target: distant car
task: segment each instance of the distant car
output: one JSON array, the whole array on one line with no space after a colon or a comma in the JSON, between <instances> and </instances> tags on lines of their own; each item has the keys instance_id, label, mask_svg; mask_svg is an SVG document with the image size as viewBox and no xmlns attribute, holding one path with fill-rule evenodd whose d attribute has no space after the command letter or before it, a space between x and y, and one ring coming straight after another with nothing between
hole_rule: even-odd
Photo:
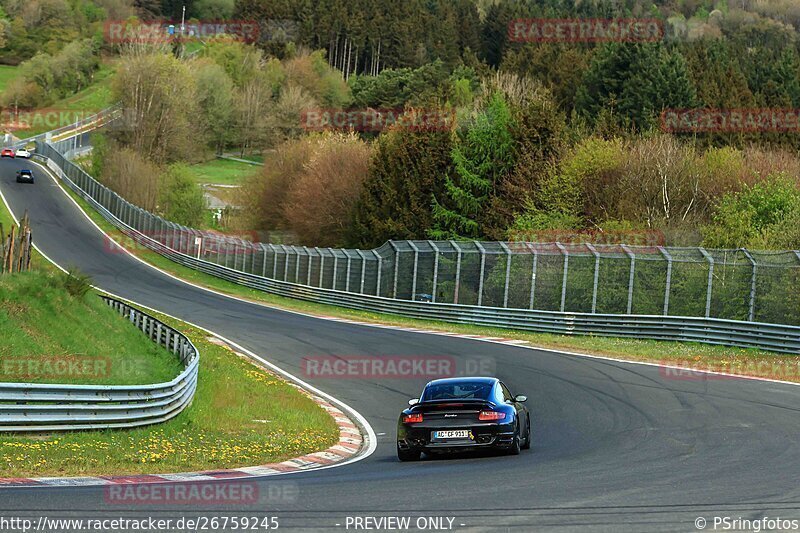
<instances>
[{"instance_id":1,"label":"distant car","mask_svg":"<svg viewBox=\"0 0 800 533\"><path fill-rule=\"evenodd\" d=\"M22 169L17 171L16 176L16 182L19 183L25 182L33 184L34 182L34 175L31 169Z\"/></svg>"},{"instance_id":2,"label":"distant car","mask_svg":"<svg viewBox=\"0 0 800 533\"><path fill-rule=\"evenodd\" d=\"M409 400L410 407L401 413L397 428L397 456L402 461L412 461L420 459L421 453L450 452L471 449L489 448L501 450L513 455L519 454L521 449L530 449L532 436L529 411L523 403L528 399L524 396L513 396L507 387L499 379L488 377L460 377L435 380L426 385L420 398Z\"/></svg>"},{"instance_id":3,"label":"distant car","mask_svg":"<svg viewBox=\"0 0 800 533\"><path fill-rule=\"evenodd\" d=\"M13 149L11 148L3 148L0 152L0 157L5 158L5 157L9 157L13 158L15 157L15 153Z\"/></svg>"},{"instance_id":4,"label":"distant car","mask_svg":"<svg viewBox=\"0 0 800 533\"><path fill-rule=\"evenodd\" d=\"M29 159L31 158L31 154L28 150L24 148L21 148L16 150L15 156L21 158Z\"/></svg>"}]
</instances>

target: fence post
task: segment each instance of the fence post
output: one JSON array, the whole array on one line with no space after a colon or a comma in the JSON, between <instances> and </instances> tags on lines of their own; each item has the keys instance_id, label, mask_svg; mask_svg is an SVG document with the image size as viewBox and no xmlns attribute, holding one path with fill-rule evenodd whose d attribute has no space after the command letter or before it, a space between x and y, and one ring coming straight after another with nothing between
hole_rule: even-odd
<instances>
[{"instance_id":1,"label":"fence post","mask_svg":"<svg viewBox=\"0 0 800 533\"><path fill-rule=\"evenodd\" d=\"M317 249L320 256L320 268L319 281L318 285L321 289L323 287L324 265L324 260L325 258L322 252L322 250Z\"/></svg>"},{"instance_id":2,"label":"fence post","mask_svg":"<svg viewBox=\"0 0 800 533\"><path fill-rule=\"evenodd\" d=\"M299 279L300 261L300 255L299 248L293 245L292 247L292 251L293 251L296 258L295 273L295 277L294 282L299 284L300 283Z\"/></svg>"},{"instance_id":3,"label":"fence post","mask_svg":"<svg viewBox=\"0 0 800 533\"><path fill-rule=\"evenodd\" d=\"M526 246L531 252L533 257L532 261L531 280L530 300L529 304L529 308L532 309L534 308L535 293L535 288L537 275L538 257L538 252L536 249L534 244L526 242Z\"/></svg>"},{"instance_id":4,"label":"fence post","mask_svg":"<svg viewBox=\"0 0 800 533\"><path fill-rule=\"evenodd\" d=\"M308 259L307 260L307 281L306 285L311 286L311 281L312 261L310 251L308 247L304 245L304 249Z\"/></svg>"},{"instance_id":5,"label":"fence post","mask_svg":"<svg viewBox=\"0 0 800 533\"><path fill-rule=\"evenodd\" d=\"M436 297L438 277L439 255L440 251L434 241L428 240L428 244L430 245L433 250L435 255L434 258L433 276L432 291L432 303L436 303Z\"/></svg>"},{"instance_id":6,"label":"fence post","mask_svg":"<svg viewBox=\"0 0 800 533\"><path fill-rule=\"evenodd\" d=\"M455 240L451 240L450 242L457 251L456 273L455 276L454 299L453 303L458 305L459 290L461 269L462 255L462 251Z\"/></svg>"},{"instance_id":7,"label":"fence post","mask_svg":"<svg viewBox=\"0 0 800 533\"><path fill-rule=\"evenodd\" d=\"M480 275L478 293L478 298L477 305L480 306L482 305L482 297L484 280L485 264L485 260L486 254L485 249L479 241L475 241L475 245L479 250L481 256L480 265Z\"/></svg>"},{"instance_id":8,"label":"fence post","mask_svg":"<svg viewBox=\"0 0 800 533\"><path fill-rule=\"evenodd\" d=\"M418 270L419 248L410 240L406 242L411 246L414 253L414 259L412 276L412 280L411 301L416 300L416 296L417 278Z\"/></svg>"},{"instance_id":9,"label":"fence post","mask_svg":"<svg viewBox=\"0 0 800 533\"><path fill-rule=\"evenodd\" d=\"M709 264L709 268L707 286L705 317L708 318L710 315L710 309L712 293L713 282L714 260L712 256L702 247L698 247L703 256L708 260Z\"/></svg>"},{"instance_id":10,"label":"fence post","mask_svg":"<svg viewBox=\"0 0 800 533\"><path fill-rule=\"evenodd\" d=\"M508 301L509 287L510 273L512 254L511 250L508 247L505 242L499 242L500 246L503 248L506 253L506 264L505 279L504 288L503 307L506 308L508 307Z\"/></svg>"},{"instance_id":11,"label":"fence post","mask_svg":"<svg viewBox=\"0 0 800 533\"><path fill-rule=\"evenodd\" d=\"M600 258L599 254L594 246L590 243L586 243L586 247L590 250L593 255L595 259L595 265L593 277L593 281L592 304L591 313L596 314L597 298L598 290L599 274Z\"/></svg>"},{"instance_id":12,"label":"fence post","mask_svg":"<svg viewBox=\"0 0 800 533\"><path fill-rule=\"evenodd\" d=\"M752 267L751 282L749 302L748 321L754 321L754 312L756 289L757 263L747 249L743 248L741 250L746 257L750 262Z\"/></svg>"},{"instance_id":13,"label":"fence post","mask_svg":"<svg viewBox=\"0 0 800 533\"><path fill-rule=\"evenodd\" d=\"M225 246L225 267L230 268L229 264L231 256L231 244L229 236L224 238ZM233 251L234 269L235 267L236 258L235 255L235 243L233 246Z\"/></svg>"},{"instance_id":14,"label":"fence post","mask_svg":"<svg viewBox=\"0 0 800 533\"><path fill-rule=\"evenodd\" d=\"M283 281L289 282L288 281L288 272L289 258L289 254L288 249L286 245L281 245L281 247L285 255L284 266L284 272Z\"/></svg>"},{"instance_id":15,"label":"fence post","mask_svg":"<svg viewBox=\"0 0 800 533\"><path fill-rule=\"evenodd\" d=\"M372 251L376 257L377 261L376 284L376 290L375 295L380 297L381 280L382 262L382 258L374 248Z\"/></svg>"},{"instance_id":16,"label":"fence post","mask_svg":"<svg viewBox=\"0 0 800 533\"><path fill-rule=\"evenodd\" d=\"M564 259L563 265L562 284L562 288L560 306L560 311L564 313L565 307L565 300L566 292L569 261L569 257L568 252L564 246L561 243L557 242L555 243L563 255Z\"/></svg>"},{"instance_id":17,"label":"fence post","mask_svg":"<svg viewBox=\"0 0 800 533\"><path fill-rule=\"evenodd\" d=\"M332 285L332 289L336 291L337 281L337 273L338 261L338 257L333 249L329 248L328 248L331 252L333 256L334 260L333 272Z\"/></svg>"},{"instance_id":18,"label":"fence post","mask_svg":"<svg viewBox=\"0 0 800 533\"><path fill-rule=\"evenodd\" d=\"M672 270L672 264L673 260L670 254L664 247L658 246L659 251L663 254L667 261L667 267L665 289L664 302L663 315L666 316L669 314L669 304L671 284Z\"/></svg>"},{"instance_id":19,"label":"fence post","mask_svg":"<svg viewBox=\"0 0 800 533\"><path fill-rule=\"evenodd\" d=\"M361 270L360 289L359 293L362 294L364 293L365 275L366 261L366 257L361 250L357 249L356 252L360 256L362 265L361 266Z\"/></svg>"},{"instance_id":20,"label":"fence post","mask_svg":"<svg viewBox=\"0 0 800 533\"><path fill-rule=\"evenodd\" d=\"M350 292L349 286L350 288L351 265L351 257L346 249L342 249L342 251L345 255L347 259L346 268L346 275L345 292Z\"/></svg>"},{"instance_id":21,"label":"fence post","mask_svg":"<svg viewBox=\"0 0 800 533\"><path fill-rule=\"evenodd\" d=\"M397 299L397 290L398 278L399 264L400 252L399 247L397 247L393 240L389 241L390 246L394 249L395 253L395 257L393 263L394 265L393 294L392 298Z\"/></svg>"},{"instance_id":22,"label":"fence post","mask_svg":"<svg viewBox=\"0 0 800 533\"><path fill-rule=\"evenodd\" d=\"M635 254L624 244L620 245L630 259L629 283L628 286L627 315L632 313L632 307L633 289L635 270Z\"/></svg>"},{"instance_id":23,"label":"fence post","mask_svg":"<svg viewBox=\"0 0 800 533\"><path fill-rule=\"evenodd\" d=\"M277 278L277 251L276 246L270 243L269 245L272 251L273 255L273 270L272 279L276 280Z\"/></svg>"},{"instance_id":24,"label":"fence post","mask_svg":"<svg viewBox=\"0 0 800 533\"><path fill-rule=\"evenodd\" d=\"M266 278L266 274L267 254L267 247L262 243L260 243L263 252L262 271L262 277Z\"/></svg>"}]
</instances>

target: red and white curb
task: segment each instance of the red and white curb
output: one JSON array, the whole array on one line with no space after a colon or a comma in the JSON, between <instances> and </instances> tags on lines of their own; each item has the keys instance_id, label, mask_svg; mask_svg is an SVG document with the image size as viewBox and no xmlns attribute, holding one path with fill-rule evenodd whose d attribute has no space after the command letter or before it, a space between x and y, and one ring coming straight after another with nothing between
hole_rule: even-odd
<instances>
[{"instance_id":1,"label":"red and white curb","mask_svg":"<svg viewBox=\"0 0 800 533\"><path fill-rule=\"evenodd\" d=\"M191 482L251 478L305 471L331 466L353 458L366 448L367 444L358 426L342 411L321 397L311 393L291 382L286 382L308 396L334 419L339 428L339 442L323 451L313 453L276 463L230 469L169 474L148 474L120 476L51 477L31 478L0 478L0 490L4 487L40 487L118 485L157 483Z\"/></svg>"}]
</instances>

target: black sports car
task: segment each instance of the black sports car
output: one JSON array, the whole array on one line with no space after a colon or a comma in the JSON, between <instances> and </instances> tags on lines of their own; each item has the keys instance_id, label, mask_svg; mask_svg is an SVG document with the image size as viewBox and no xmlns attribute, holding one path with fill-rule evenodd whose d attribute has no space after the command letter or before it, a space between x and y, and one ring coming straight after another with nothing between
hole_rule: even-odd
<instances>
[{"instance_id":1,"label":"black sports car","mask_svg":"<svg viewBox=\"0 0 800 533\"><path fill-rule=\"evenodd\" d=\"M34 183L34 176L32 171L28 169L22 169L17 171L16 176L16 182L19 183L23 182Z\"/></svg>"},{"instance_id":2,"label":"black sports car","mask_svg":"<svg viewBox=\"0 0 800 533\"><path fill-rule=\"evenodd\" d=\"M430 453L455 451L480 448L497 448L514 455L519 454L521 449L529 449L531 444L531 428L529 411L523 404L527 398L523 396L513 396L507 387L496 378L480 377L460 377L435 380L426 385L420 398L409 400L410 407L402 412L398 421L397 440L397 452L399 460L406 461L418 460L422 452Z\"/></svg>"}]
</instances>

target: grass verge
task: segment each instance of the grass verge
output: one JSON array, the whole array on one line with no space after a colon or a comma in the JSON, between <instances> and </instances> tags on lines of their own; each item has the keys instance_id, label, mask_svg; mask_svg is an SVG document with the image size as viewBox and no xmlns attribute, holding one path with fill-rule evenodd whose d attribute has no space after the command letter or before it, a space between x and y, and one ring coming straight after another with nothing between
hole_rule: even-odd
<instances>
[{"instance_id":1,"label":"grass verge","mask_svg":"<svg viewBox=\"0 0 800 533\"><path fill-rule=\"evenodd\" d=\"M0 92L4 92L9 82L11 82L18 74L18 67L14 66L6 65L0 65Z\"/></svg>"},{"instance_id":2,"label":"grass verge","mask_svg":"<svg viewBox=\"0 0 800 533\"><path fill-rule=\"evenodd\" d=\"M108 107L112 104L112 97L111 84L116 66L113 61L105 61L94 74L91 84L77 93L45 107L44 110L55 112L56 119L42 117L34 120L31 127L14 131L14 135L19 138L25 138L37 135L85 118L94 113ZM0 75L0 84L2 84L2 75Z\"/></svg>"},{"instance_id":3,"label":"grass verge","mask_svg":"<svg viewBox=\"0 0 800 533\"><path fill-rule=\"evenodd\" d=\"M800 382L800 355L778 354L762 350L727 347L685 342L672 342L641 339L595 336L573 336L541 333L412 319L395 315L361 311L290 299L247 288L177 264L141 246L136 246L131 252L156 267L188 281L226 294L280 308L312 314L343 317L361 321L424 329L430 329L469 334L500 337L521 340L531 346L629 360L693 368L697 370L711 370L748 376L756 376L789 381ZM64 187L94 222L118 242L129 243L129 239L104 219L82 199ZM776 360L781 364L775 368Z\"/></svg>"},{"instance_id":4,"label":"grass verge","mask_svg":"<svg viewBox=\"0 0 800 533\"><path fill-rule=\"evenodd\" d=\"M229 468L271 463L326 449L338 441L339 431L333 419L312 400L289 383L268 372L209 338L205 332L175 319L157 314L157 318L187 335L201 353L198 387L192 405L175 418L162 424L130 430L87 431L48 435L0 436L0 477L21 477L161 473ZM34 264L39 271L30 277L58 270L38 255ZM22 274L0 279L3 284L24 285ZM0 201L0 220L8 227L12 218ZM119 319L133 334L142 335L123 320ZM95 339L89 339L91 345L96 346Z\"/></svg>"},{"instance_id":5,"label":"grass verge","mask_svg":"<svg viewBox=\"0 0 800 533\"><path fill-rule=\"evenodd\" d=\"M210 161L193 165L190 168L197 183L202 184L225 185L240 185L247 177L260 171L260 167L244 163L222 159L215 159Z\"/></svg>"},{"instance_id":6,"label":"grass verge","mask_svg":"<svg viewBox=\"0 0 800 533\"><path fill-rule=\"evenodd\" d=\"M67 289L67 275L34 270L16 275L0 275L0 347L0 381L17 382L107 385L137 385L169 381L179 374L182 368L177 358L168 351L152 342L93 293L72 295Z\"/></svg>"}]
</instances>

